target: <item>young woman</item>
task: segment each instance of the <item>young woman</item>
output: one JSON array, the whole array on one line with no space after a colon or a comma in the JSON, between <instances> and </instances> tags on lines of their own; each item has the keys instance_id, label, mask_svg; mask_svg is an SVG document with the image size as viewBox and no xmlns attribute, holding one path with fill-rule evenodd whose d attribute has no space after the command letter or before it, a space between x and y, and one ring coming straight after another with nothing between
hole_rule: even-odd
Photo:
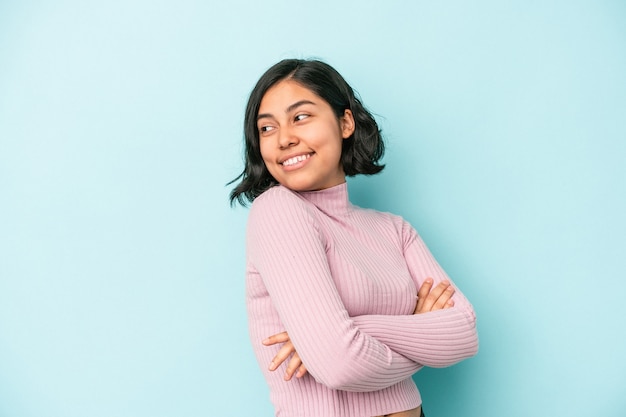
<instances>
[{"instance_id":1,"label":"young woman","mask_svg":"<svg viewBox=\"0 0 626 417\"><path fill-rule=\"evenodd\" d=\"M475 354L478 346L474 312L468 300L454 287L413 228L399 216L359 208L349 203L346 176L379 173L383 167L379 162L384 150L379 127L340 74L321 61L288 59L275 64L259 80L249 98L245 116L245 167L231 196L231 202L252 203L247 229L247 303L250 335L254 350L270 389L270 394L277 416L354 417L393 416L420 417L422 400L411 376L423 366L446 367Z\"/></svg>"}]
</instances>

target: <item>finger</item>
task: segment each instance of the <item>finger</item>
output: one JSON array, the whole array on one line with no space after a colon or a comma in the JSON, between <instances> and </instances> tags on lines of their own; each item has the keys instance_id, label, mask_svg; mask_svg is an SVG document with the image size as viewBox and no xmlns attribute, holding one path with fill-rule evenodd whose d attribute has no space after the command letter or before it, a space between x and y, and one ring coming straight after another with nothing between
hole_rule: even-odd
<instances>
[{"instance_id":1,"label":"finger","mask_svg":"<svg viewBox=\"0 0 626 417\"><path fill-rule=\"evenodd\" d=\"M287 332L282 332L271 336L267 338L262 341L262 344L269 346L278 343L282 343L286 342L290 340Z\"/></svg>"},{"instance_id":2,"label":"finger","mask_svg":"<svg viewBox=\"0 0 626 417\"><path fill-rule=\"evenodd\" d=\"M269 370L272 371L276 370L295 350L292 343L288 341L281 347L275 356L272 360L269 366Z\"/></svg>"},{"instance_id":3,"label":"finger","mask_svg":"<svg viewBox=\"0 0 626 417\"><path fill-rule=\"evenodd\" d=\"M450 286L446 288L436 301L431 309L431 311L443 309L451 299L455 291L454 287L451 284Z\"/></svg>"},{"instance_id":4,"label":"finger","mask_svg":"<svg viewBox=\"0 0 626 417\"><path fill-rule=\"evenodd\" d=\"M289 361L287 365L286 373L285 374L284 379L285 381L289 381L295 373L298 370L302 363L297 353L298 352L295 352Z\"/></svg>"},{"instance_id":5,"label":"finger","mask_svg":"<svg viewBox=\"0 0 626 417\"><path fill-rule=\"evenodd\" d=\"M435 303L443 293L450 285L449 281L445 280L440 283L432 289L426 298L422 307L421 312L426 312L431 311Z\"/></svg>"},{"instance_id":6,"label":"finger","mask_svg":"<svg viewBox=\"0 0 626 417\"><path fill-rule=\"evenodd\" d=\"M296 372L296 377L299 378L303 377L308 371L307 370L305 365L303 363L298 369L297 374Z\"/></svg>"},{"instance_id":7,"label":"finger","mask_svg":"<svg viewBox=\"0 0 626 417\"><path fill-rule=\"evenodd\" d=\"M454 300L449 300L443 308L445 309L450 308L454 306Z\"/></svg>"},{"instance_id":8,"label":"finger","mask_svg":"<svg viewBox=\"0 0 626 417\"><path fill-rule=\"evenodd\" d=\"M427 296L432 288L433 282L432 278L427 278L424 282L419 289L417 294L418 300L417 304L416 311L421 311L421 309Z\"/></svg>"}]
</instances>

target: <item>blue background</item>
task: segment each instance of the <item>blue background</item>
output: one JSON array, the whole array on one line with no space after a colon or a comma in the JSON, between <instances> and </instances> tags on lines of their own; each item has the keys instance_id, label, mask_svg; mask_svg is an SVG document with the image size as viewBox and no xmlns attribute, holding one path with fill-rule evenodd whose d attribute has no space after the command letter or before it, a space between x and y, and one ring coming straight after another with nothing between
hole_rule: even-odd
<instances>
[{"instance_id":1,"label":"blue background","mask_svg":"<svg viewBox=\"0 0 626 417\"><path fill-rule=\"evenodd\" d=\"M0 1L0 417L48 417L271 416L272 408L247 337L244 297L244 237L247 209L229 207L227 183L242 169L242 117L247 95L264 69L285 57L320 57L339 69L378 118L388 140L387 169L380 176L349 180L354 203L402 214L418 229L436 257L473 303L479 317L480 354L450 369L426 369L416 375L429 417L622 416L626 405L624 320L626 205L626 4L622 1L480 1L476 2L342 1L293 2L281 1Z\"/></svg>"}]
</instances>

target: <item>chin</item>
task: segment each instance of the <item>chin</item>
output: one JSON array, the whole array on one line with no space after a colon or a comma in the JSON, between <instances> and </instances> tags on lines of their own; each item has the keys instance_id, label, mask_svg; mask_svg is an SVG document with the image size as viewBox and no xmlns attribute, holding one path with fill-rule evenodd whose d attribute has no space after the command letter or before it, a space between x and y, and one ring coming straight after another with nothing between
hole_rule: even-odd
<instances>
[{"instance_id":1,"label":"chin","mask_svg":"<svg viewBox=\"0 0 626 417\"><path fill-rule=\"evenodd\" d=\"M301 192L308 191L314 191L314 188L305 186L306 185L296 185L284 183L280 185L282 185L287 188L293 191Z\"/></svg>"},{"instance_id":2,"label":"chin","mask_svg":"<svg viewBox=\"0 0 626 417\"><path fill-rule=\"evenodd\" d=\"M301 192L306 191L314 191L320 189L320 187L317 187L309 182L303 181L277 181L282 185L287 188L293 191Z\"/></svg>"}]
</instances>

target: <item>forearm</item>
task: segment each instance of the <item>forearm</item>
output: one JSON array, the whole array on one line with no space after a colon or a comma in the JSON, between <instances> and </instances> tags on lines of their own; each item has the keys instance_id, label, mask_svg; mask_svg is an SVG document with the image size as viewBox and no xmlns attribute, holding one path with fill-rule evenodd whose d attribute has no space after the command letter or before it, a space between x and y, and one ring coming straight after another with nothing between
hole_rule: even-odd
<instances>
[{"instance_id":1,"label":"forearm","mask_svg":"<svg viewBox=\"0 0 626 417\"><path fill-rule=\"evenodd\" d=\"M468 316L468 312L455 308L450 308L423 314L399 316L372 315L353 317L354 322L362 332L366 333L386 345L394 351L424 366L437 367L449 366L476 354L478 347L478 340L473 312Z\"/></svg>"}]
</instances>

